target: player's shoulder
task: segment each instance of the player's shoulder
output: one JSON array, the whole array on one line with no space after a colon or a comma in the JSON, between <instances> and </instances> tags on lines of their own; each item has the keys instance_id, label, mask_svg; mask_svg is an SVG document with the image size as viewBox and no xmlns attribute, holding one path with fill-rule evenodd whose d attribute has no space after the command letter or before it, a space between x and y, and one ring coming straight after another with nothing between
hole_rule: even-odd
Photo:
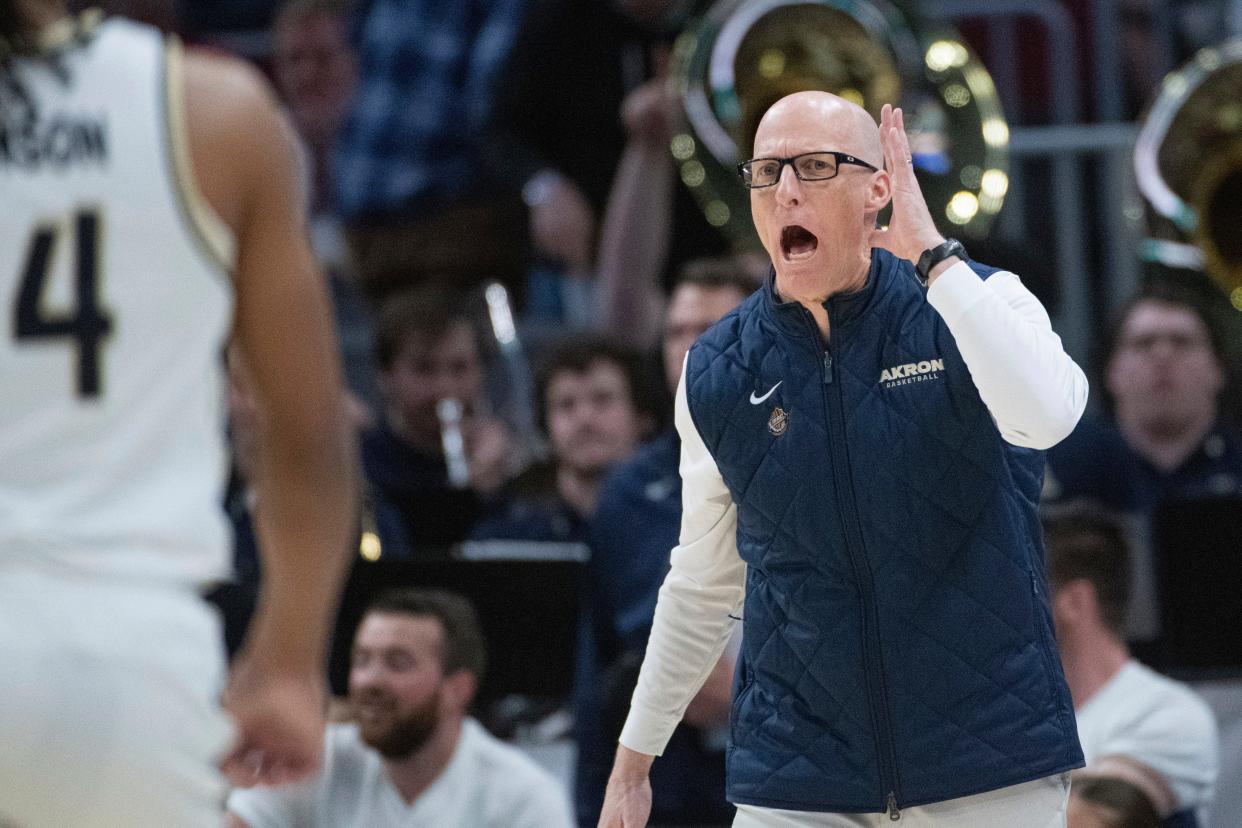
<instances>
[{"instance_id":1,"label":"player's shoulder","mask_svg":"<svg viewBox=\"0 0 1242 828\"><path fill-rule=\"evenodd\" d=\"M264 76L254 65L246 61L212 48L182 45L174 36L169 38L169 49L173 54L179 56L186 94L191 98L191 113L206 109L210 110L214 121L220 120L242 124L249 118L266 113L274 113L277 108L274 92Z\"/></svg>"}]
</instances>

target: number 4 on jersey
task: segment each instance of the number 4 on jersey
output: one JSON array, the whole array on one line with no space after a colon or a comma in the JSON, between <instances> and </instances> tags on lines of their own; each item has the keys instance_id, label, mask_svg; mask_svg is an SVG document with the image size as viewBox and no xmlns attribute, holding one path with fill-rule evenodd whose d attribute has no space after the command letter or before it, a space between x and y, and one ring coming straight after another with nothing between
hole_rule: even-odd
<instances>
[{"instance_id":1,"label":"number 4 on jersey","mask_svg":"<svg viewBox=\"0 0 1242 828\"><path fill-rule=\"evenodd\" d=\"M100 224L99 213L92 211L83 211L77 214L74 227L76 239L76 281L75 288L76 310L65 313L45 313L42 298L51 269L52 255L61 228L48 224L37 227L33 234L14 312L14 327L16 340L64 338L74 340L77 348L77 395L86 398L95 398L101 394L99 355L101 340L112 331L112 319L99 308L97 283Z\"/></svg>"}]
</instances>

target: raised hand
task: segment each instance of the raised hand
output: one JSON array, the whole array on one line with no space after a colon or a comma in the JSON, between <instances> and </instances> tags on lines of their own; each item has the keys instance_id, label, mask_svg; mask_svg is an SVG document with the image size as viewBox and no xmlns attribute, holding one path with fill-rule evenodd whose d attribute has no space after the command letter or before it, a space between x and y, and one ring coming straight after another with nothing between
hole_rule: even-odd
<instances>
[{"instance_id":1,"label":"raised hand","mask_svg":"<svg viewBox=\"0 0 1242 828\"><path fill-rule=\"evenodd\" d=\"M902 110L885 103L881 110L880 134L886 168L889 172L892 184L892 220L887 228L879 228L872 235L871 246L884 248L903 259L917 261L922 252L943 242L944 238L936 228L914 173L911 151L905 130Z\"/></svg>"}]
</instances>

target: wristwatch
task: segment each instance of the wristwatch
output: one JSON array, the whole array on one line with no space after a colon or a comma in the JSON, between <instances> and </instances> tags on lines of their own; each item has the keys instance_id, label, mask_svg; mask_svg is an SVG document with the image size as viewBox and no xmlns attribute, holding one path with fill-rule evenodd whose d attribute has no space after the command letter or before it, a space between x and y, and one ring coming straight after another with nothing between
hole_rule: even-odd
<instances>
[{"instance_id":1,"label":"wristwatch","mask_svg":"<svg viewBox=\"0 0 1242 828\"><path fill-rule=\"evenodd\" d=\"M950 238L935 247L925 250L920 256L915 266L917 277L921 285L925 287L928 285L928 275L934 267L949 257L956 256L964 261L968 259L968 255L962 243L956 239Z\"/></svg>"}]
</instances>

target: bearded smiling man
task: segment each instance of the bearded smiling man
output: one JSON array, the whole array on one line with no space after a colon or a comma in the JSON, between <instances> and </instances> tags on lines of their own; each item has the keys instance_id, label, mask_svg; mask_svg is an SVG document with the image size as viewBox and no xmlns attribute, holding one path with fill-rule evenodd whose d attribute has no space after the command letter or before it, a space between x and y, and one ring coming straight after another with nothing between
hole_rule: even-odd
<instances>
[{"instance_id":1,"label":"bearded smiling man","mask_svg":"<svg viewBox=\"0 0 1242 828\"><path fill-rule=\"evenodd\" d=\"M1049 828L1065 825L1069 770L1083 764L1071 704L1054 643L1037 507L1046 449L1066 437L1080 418L1088 394L1085 376L1064 351L1044 309L1015 275L969 261L966 250L938 234L917 183L900 110L883 107L880 126L860 107L825 92L803 92L779 100L763 117L754 140L754 158L739 166L756 228L773 265L764 286L700 337L688 354L676 400L683 484L683 518L599 822L612 828L644 826L652 803L648 771L723 649L736 619L744 627L733 695L726 796L739 807L734 826L934 826L938 828ZM892 224L877 231L876 216L892 202Z\"/></svg>"},{"instance_id":2,"label":"bearded smiling man","mask_svg":"<svg viewBox=\"0 0 1242 828\"><path fill-rule=\"evenodd\" d=\"M407 589L383 594L368 609L355 636L349 682L349 699L355 722L331 725L326 735L324 770L308 782L285 787L236 790L229 799L229 828L411 828L449 826L480 828L569 828L571 820L564 787L524 755L492 737L466 713L484 669L485 649L474 610L463 598L444 592Z\"/></svg>"}]
</instances>

